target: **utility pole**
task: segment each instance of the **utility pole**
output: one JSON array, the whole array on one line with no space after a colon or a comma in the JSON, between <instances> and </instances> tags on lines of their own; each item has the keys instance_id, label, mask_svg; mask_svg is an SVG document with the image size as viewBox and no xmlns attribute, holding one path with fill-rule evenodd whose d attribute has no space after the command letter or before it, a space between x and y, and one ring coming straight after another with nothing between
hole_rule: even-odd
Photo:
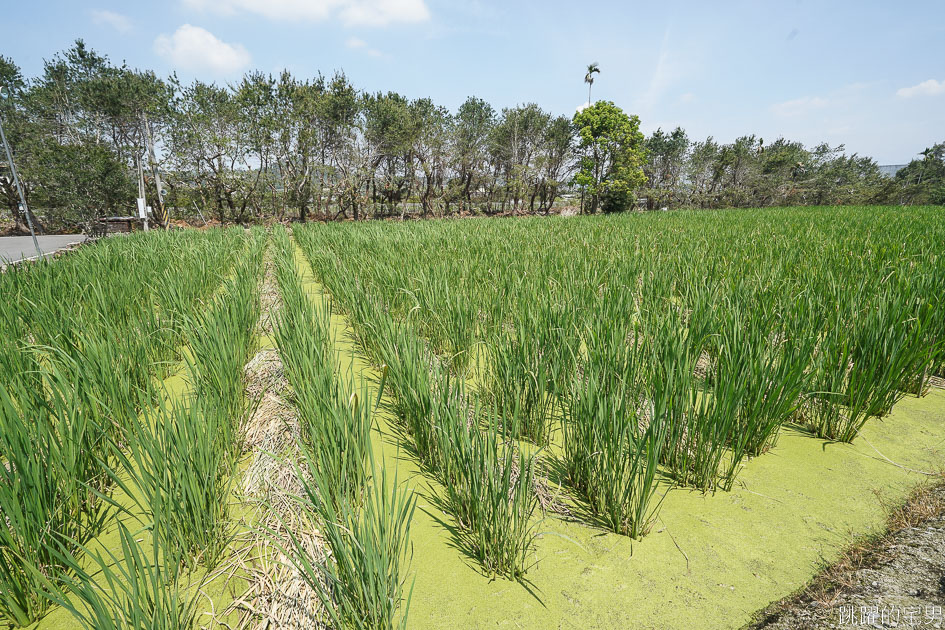
<instances>
[{"instance_id":1,"label":"utility pole","mask_svg":"<svg viewBox=\"0 0 945 630\"><path fill-rule=\"evenodd\" d=\"M147 214L145 191L145 186L144 175L142 165L141 155L136 153L136 166L138 177L138 187L137 208L139 217L143 219L143 226L145 232L149 231L149 220Z\"/></svg>"},{"instance_id":2,"label":"utility pole","mask_svg":"<svg viewBox=\"0 0 945 630\"><path fill-rule=\"evenodd\" d=\"M25 214L30 232L38 257L42 259L43 253L38 243L32 221L31 214L26 201L16 170L11 151L4 132L2 124L2 120L0 120L0 133L12 175L20 200L20 211ZM7 93L5 87L0 87L0 96L7 99Z\"/></svg>"},{"instance_id":3,"label":"utility pole","mask_svg":"<svg viewBox=\"0 0 945 630\"><path fill-rule=\"evenodd\" d=\"M146 141L148 146L149 156L149 160L157 192L158 202L158 206L155 210L156 219L161 226L167 230L168 224L168 217L163 198L162 185L158 168L155 152L151 129L146 113L142 113Z\"/></svg>"}]
</instances>

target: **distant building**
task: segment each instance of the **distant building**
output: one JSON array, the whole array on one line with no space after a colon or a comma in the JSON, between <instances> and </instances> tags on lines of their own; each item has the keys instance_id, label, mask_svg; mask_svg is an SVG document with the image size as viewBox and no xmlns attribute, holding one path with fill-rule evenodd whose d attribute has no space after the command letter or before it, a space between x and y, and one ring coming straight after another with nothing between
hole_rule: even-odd
<instances>
[{"instance_id":1,"label":"distant building","mask_svg":"<svg viewBox=\"0 0 945 630\"><path fill-rule=\"evenodd\" d=\"M901 164L897 165L881 165L877 167L882 175L890 178L894 177L898 171L906 166L905 164Z\"/></svg>"}]
</instances>

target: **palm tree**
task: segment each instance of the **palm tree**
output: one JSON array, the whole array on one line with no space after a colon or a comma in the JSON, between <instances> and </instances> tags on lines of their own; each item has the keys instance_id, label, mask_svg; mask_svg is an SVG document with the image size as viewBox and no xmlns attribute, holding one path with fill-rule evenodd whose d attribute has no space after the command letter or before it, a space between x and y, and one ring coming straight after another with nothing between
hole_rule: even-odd
<instances>
[{"instance_id":1,"label":"palm tree","mask_svg":"<svg viewBox=\"0 0 945 630\"><path fill-rule=\"evenodd\" d=\"M600 73L599 63L595 62L589 64L587 68L587 72L583 81L588 84L589 95L588 96L588 105L592 104L591 103L591 88L593 84L594 80L594 73Z\"/></svg>"}]
</instances>

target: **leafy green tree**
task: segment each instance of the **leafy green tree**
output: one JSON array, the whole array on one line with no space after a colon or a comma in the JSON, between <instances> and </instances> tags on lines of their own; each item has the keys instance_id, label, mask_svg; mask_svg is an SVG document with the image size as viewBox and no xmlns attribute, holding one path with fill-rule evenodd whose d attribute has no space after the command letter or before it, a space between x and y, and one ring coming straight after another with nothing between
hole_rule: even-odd
<instances>
[{"instance_id":1,"label":"leafy green tree","mask_svg":"<svg viewBox=\"0 0 945 630\"><path fill-rule=\"evenodd\" d=\"M166 139L172 165L177 171L178 186L190 187L201 201L201 205L212 209L221 222L232 221L243 223L249 219L249 208L259 184L259 178L251 146L251 127L246 124L238 94L228 89L196 80L185 88L177 84L177 95L173 103L172 121Z\"/></svg>"},{"instance_id":2,"label":"leafy green tree","mask_svg":"<svg viewBox=\"0 0 945 630\"><path fill-rule=\"evenodd\" d=\"M460 107L454 119L452 156L451 168L455 175L457 195L461 200L462 209L472 212L473 206L473 194L485 190L489 182L489 153L490 141L496 121L496 113L490 104L483 100L475 97L469 97Z\"/></svg>"},{"instance_id":3,"label":"leafy green tree","mask_svg":"<svg viewBox=\"0 0 945 630\"><path fill-rule=\"evenodd\" d=\"M371 169L374 175L371 182L372 191L371 199L380 199L390 213L394 212L396 204L402 203L401 215L406 215L409 198L415 187L415 144L420 132L419 126L407 98L394 92L365 95L364 100L365 128L364 133L372 154Z\"/></svg>"},{"instance_id":4,"label":"leafy green tree","mask_svg":"<svg viewBox=\"0 0 945 630\"><path fill-rule=\"evenodd\" d=\"M274 196L279 178L275 170L277 144L276 139L277 130L283 121L277 117L276 100L276 81L270 76L257 71L246 74L235 89L234 99L240 127L240 134L246 146L247 154L244 166L250 175L245 197L247 204L252 207L257 218L262 218L264 200L263 191L269 192L270 196Z\"/></svg>"},{"instance_id":5,"label":"leafy green tree","mask_svg":"<svg viewBox=\"0 0 945 630\"><path fill-rule=\"evenodd\" d=\"M330 80L325 82L316 99L316 115L314 120L316 132L315 154L315 169L318 181L316 196L316 210L327 216L332 205L337 201L344 211L345 205L356 213L360 203L360 191L365 181L370 178L368 163L370 157L364 137L364 101L343 72L337 72Z\"/></svg>"},{"instance_id":6,"label":"leafy green tree","mask_svg":"<svg viewBox=\"0 0 945 630\"><path fill-rule=\"evenodd\" d=\"M495 175L501 182L502 193L500 210L509 210L514 213L522 210L526 201L534 198L534 192L540 177L540 167L539 162L547 129L552 116L537 105L532 103L525 105L503 109L499 120L493 130L491 141L491 157Z\"/></svg>"},{"instance_id":7,"label":"leafy green tree","mask_svg":"<svg viewBox=\"0 0 945 630\"><path fill-rule=\"evenodd\" d=\"M44 144L40 158L44 166L42 185L37 187L33 196L36 203L45 208L56 208L56 213L47 217L47 227L59 229L105 216L120 214L128 208L128 200L134 198L135 188L126 164L107 145L86 143L63 144L50 140Z\"/></svg>"},{"instance_id":8,"label":"leafy green tree","mask_svg":"<svg viewBox=\"0 0 945 630\"><path fill-rule=\"evenodd\" d=\"M752 203L762 206L802 204L805 195L804 178L811 160L810 154L801 143L779 138L765 148L762 143L757 158L757 164L749 176L749 185L753 199Z\"/></svg>"},{"instance_id":9,"label":"leafy green tree","mask_svg":"<svg viewBox=\"0 0 945 630\"><path fill-rule=\"evenodd\" d=\"M634 191L647 183L643 168L646 156L644 136L639 130L639 118L635 115L628 115L610 101L599 101L575 114L573 121L577 131L578 147L580 152L578 173L573 181L583 189L582 208L592 213L600 209L606 212L622 211L633 207Z\"/></svg>"},{"instance_id":10,"label":"leafy green tree","mask_svg":"<svg viewBox=\"0 0 945 630\"><path fill-rule=\"evenodd\" d=\"M715 178L720 183L722 204L727 207L746 207L751 205L751 191L748 186L751 174L757 163L757 157L761 152L761 142L753 135L738 137L734 143L722 146L716 164Z\"/></svg>"},{"instance_id":11,"label":"leafy green tree","mask_svg":"<svg viewBox=\"0 0 945 630\"><path fill-rule=\"evenodd\" d=\"M870 158L856 155L845 155L843 145L832 147L823 142L811 151L810 163L805 168L806 179L804 183L806 190L805 202L816 205L832 205L876 203L884 181L875 161Z\"/></svg>"},{"instance_id":12,"label":"leafy green tree","mask_svg":"<svg viewBox=\"0 0 945 630\"><path fill-rule=\"evenodd\" d=\"M413 100L410 105L410 111L416 131L412 153L418 163L419 170L423 175L423 181L418 190L422 216L432 213L440 215L445 195L445 186L447 178L449 138L452 133L453 118L446 108L436 105L428 98Z\"/></svg>"},{"instance_id":13,"label":"leafy green tree","mask_svg":"<svg viewBox=\"0 0 945 630\"><path fill-rule=\"evenodd\" d=\"M648 209L667 206L674 206L684 202L681 187L681 181L690 144L688 136L682 128L678 127L669 134L658 128L646 141L647 162L644 169L648 185L646 191Z\"/></svg>"},{"instance_id":14,"label":"leafy green tree","mask_svg":"<svg viewBox=\"0 0 945 630\"><path fill-rule=\"evenodd\" d=\"M112 64L78 39L71 48L45 62L42 75L31 82L24 81L10 62L0 65L1 81L12 87L12 99L3 106L22 181L31 207L38 210L43 223L63 227L104 214L126 214L134 209L133 174L137 158L144 150L144 115L160 123L165 112L169 91L167 85L153 74ZM18 213L11 207L17 228L23 222ZM8 204L13 200L4 189Z\"/></svg>"},{"instance_id":15,"label":"leafy green tree","mask_svg":"<svg viewBox=\"0 0 945 630\"><path fill-rule=\"evenodd\" d=\"M945 205L945 141L926 149L921 154L923 158L912 160L908 165L897 172L895 180L901 188L901 202L909 204L924 204Z\"/></svg>"},{"instance_id":16,"label":"leafy green tree","mask_svg":"<svg viewBox=\"0 0 945 630\"><path fill-rule=\"evenodd\" d=\"M559 188L565 184L572 169L572 162L574 135L574 129L569 119L565 116L559 116L550 120L546 127L537 164L539 171L538 180L530 200L530 210L548 213L558 196ZM536 197L539 205L535 207Z\"/></svg>"},{"instance_id":17,"label":"leafy green tree","mask_svg":"<svg viewBox=\"0 0 945 630\"><path fill-rule=\"evenodd\" d=\"M685 167L685 178L688 183L687 198L686 205L702 208L711 207L715 196L715 192L718 182L716 177L717 171L715 167L720 151L720 145L710 136L704 142L692 142L687 163Z\"/></svg>"},{"instance_id":18,"label":"leafy green tree","mask_svg":"<svg viewBox=\"0 0 945 630\"><path fill-rule=\"evenodd\" d=\"M36 136L35 131L26 118L26 108L27 86L19 67L9 58L0 55L0 84L4 89L5 98L0 99L0 119L18 165L24 193L29 201L32 186L30 178L23 176L30 171L26 163L31 156L30 147ZM5 207L13 219L15 232L23 234L29 232L25 215L20 210L20 201L19 194L15 186L5 152L0 152L0 193ZM42 226L34 214L31 217L35 229L42 230Z\"/></svg>"},{"instance_id":19,"label":"leafy green tree","mask_svg":"<svg viewBox=\"0 0 945 630\"><path fill-rule=\"evenodd\" d=\"M324 90L324 80L321 76L314 82L303 82L296 79L287 71L283 71L275 84L273 108L274 128L274 161L280 180L281 196L279 205L275 210L277 216L282 219L289 208L298 209L300 220L305 221L312 204L317 131L315 122L318 98Z\"/></svg>"}]
</instances>

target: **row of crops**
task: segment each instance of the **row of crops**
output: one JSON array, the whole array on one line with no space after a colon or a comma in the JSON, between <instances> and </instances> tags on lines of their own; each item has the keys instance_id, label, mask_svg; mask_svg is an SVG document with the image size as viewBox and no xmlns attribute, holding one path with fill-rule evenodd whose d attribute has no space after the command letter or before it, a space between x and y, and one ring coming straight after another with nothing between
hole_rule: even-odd
<instances>
[{"instance_id":1,"label":"row of crops","mask_svg":"<svg viewBox=\"0 0 945 630\"><path fill-rule=\"evenodd\" d=\"M406 573L416 497L376 455L393 438L433 481L435 504L454 520L456 541L489 575L520 580L531 565L549 487L564 484L580 519L636 539L650 530L665 491L679 485L707 492L730 490L750 458L765 456L789 422L821 440L854 441L865 422L879 422L905 394L921 394L945 373L945 264L940 253L945 227L941 209L825 208L608 217L305 225L292 229L154 233L105 240L56 261L7 271L0 281L0 620L26 626L58 605L88 628L189 628L203 623L202 590L212 575L233 574L236 529L248 527L260 535L267 559L290 566L317 597L317 613L304 619L338 628L403 628L411 599ZM276 430L292 434L265 454L291 473L289 507L242 495L236 486L251 452L262 448L246 438L260 401L247 393L247 367L264 344L276 345L293 420ZM346 315L358 347L377 367L372 383L338 357L338 310ZM273 271L278 305L270 341L260 336L264 268ZM184 391L169 392L166 378L180 370ZM250 499L262 513L245 516ZM245 601L257 621L266 617Z\"/></svg>"},{"instance_id":2,"label":"row of crops","mask_svg":"<svg viewBox=\"0 0 945 630\"><path fill-rule=\"evenodd\" d=\"M0 289L9 302L1 323L3 381L0 388L0 621L11 626L28 626L56 609L81 627L92 629L194 628L210 619L225 625L240 608L251 611L246 620L266 624L270 618L236 591L273 549L277 562L293 566L319 599L313 611L297 605L289 617L345 628L390 628L404 623L409 602L404 582L415 496L375 460L372 445L373 406L364 380L338 370L327 305L314 299L302 285L295 245L280 227L270 236L262 229L150 234L104 240L58 261L14 269L0 277ZM266 265L274 267L281 307L274 319L274 337L289 385L288 401L298 413L298 436L277 453L264 453L292 471L301 491L274 500L250 496L237 488L245 461L263 455L247 436L260 399L248 390L247 369L262 344L261 279ZM244 566L238 566L245 534L263 549ZM236 578L233 587L209 597L207 587L223 573ZM288 497L293 523L271 524L287 517L282 505Z\"/></svg>"},{"instance_id":3,"label":"row of crops","mask_svg":"<svg viewBox=\"0 0 945 630\"><path fill-rule=\"evenodd\" d=\"M339 373L330 328L330 308L324 300L319 303L305 291L297 266L295 250L287 232L280 227L274 233L276 276L283 304L275 323L275 337L299 417L298 457L295 464L301 492L294 500L300 512L303 533L320 527L327 554L315 553L302 536L288 528L288 540L280 545L290 562L317 596L326 619L332 628L371 629L403 627L409 602L404 603L404 573L408 556L410 524L416 503L412 492L401 487L395 474L390 481L383 463L375 462L372 444L373 411L366 382L349 371Z\"/></svg>"},{"instance_id":4,"label":"row of crops","mask_svg":"<svg viewBox=\"0 0 945 630\"><path fill-rule=\"evenodd\" d=\"M556 473L598 523L617 533L639 538L651 528L663 486L680 485L707 491L731 489L746 461L771 449L786 423L798 425L820 439L853 441L866 421L886 415L904 394L922 394L945 370L945 260L941 255L945 224L941 209L823 208L612 217L301 226L293 232L316 274L351 321L358 344L382 370L392 406L414 455L442 486L445 506L457 523L465 545L488 573L515 578L526 570L535 532L538 490L546 477Z\"/></svg>"},{"instance_id":5,"label":"row of crops","mask_svg":"<svg viewBox=\"0 0 945 630\"><path fill-rule=\"evenodd\" d=\"M222 548L227 489L240 448L236 428L248 406L242 391L243 368L258 315L258 271L266 234L244 235L243 229L201 233L155 233L107 240L57 261L8 270L0 279L4 306L0 314L0 544L0 619L14 625L28 625L57 603L71 610L87 628L134 628L146 619L165 619L163 627L185 626L195 613L192 599L186 606L177 580L188 567L210 564ZM193 394L184 400L167 397L161 382L179 363L184 345ZM120 549L91 550L91 542L107 528L117 529Z\"/></svg>"}]
</instances>

